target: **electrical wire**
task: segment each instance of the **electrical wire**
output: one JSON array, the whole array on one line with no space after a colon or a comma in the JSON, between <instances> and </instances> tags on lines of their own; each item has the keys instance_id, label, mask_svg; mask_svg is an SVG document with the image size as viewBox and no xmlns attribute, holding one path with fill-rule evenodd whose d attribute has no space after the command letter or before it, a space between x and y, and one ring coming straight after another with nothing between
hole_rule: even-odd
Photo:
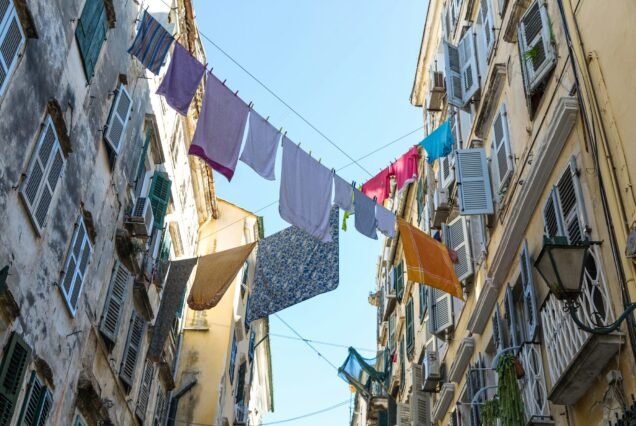
<instances>
[{"instance_id":1,"label":"electrical wire","mask_svg":"<svg viewBox=\"0 0 636 426\"><path fill-rule=\"evenodd\" d=\"M327 412L345 405L349 403L349 400L347 400L342 402L320 410L292 418L283 420L265 423L262 423L263 426L267 425L271 425L285 423L306 418Z\"/></svg>"},{"instance_id":2,"label":"electrical wire","mask_svg":"<svg viewBox=\"0 0 636 426\"><path fill-rule=\"evenodd\" d=\"M320 357L324 360L333 368L337 371L338 367L325 357L310 343L305 339L290 325L278 314L277 313L273 315L275 316L284 324L306 344Z\"/></svg>"}]
</instances>

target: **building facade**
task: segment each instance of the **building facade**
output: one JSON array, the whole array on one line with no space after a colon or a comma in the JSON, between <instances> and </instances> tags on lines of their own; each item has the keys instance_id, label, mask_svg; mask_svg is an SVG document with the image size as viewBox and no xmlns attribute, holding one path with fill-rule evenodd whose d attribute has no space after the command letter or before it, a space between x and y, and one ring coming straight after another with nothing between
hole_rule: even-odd
<instances>
[{"instance_id":1,"label":"building facade","mask_svg":"<svg viewBox=\"0 0 636 426\"><path fill-rule=\"evenodd\" d=\"M189 389L179 395L170 417L178 424L259 425L265 413L273 410L273 390L268 318L264 318L249 324L245 321L256 263L256 251L253 251L217 305L210 310L198 311L186 308L181 354L177 375L178 389ZM263 237L262 219L224 200L218 199L218 216L207 221L200 228L198 244L198 255L203 256L251 243Z\"/></svg>"},{"instance_id":2,"label":"building facade","mask_svg":"<svg viewBox=\"0 0 636 426\"><path fill-rule=\"evenodd\" d=\"M0 1L0 209L3 219L0 225L1 302L0 425L26 424L99 425L165 424L180 342L178 318L157 363L145 359L171 258L195 256L199 224L216 214L214 188L210 173L198 161L187 158L187 148L195 127L201 96L197 96L187 117L179 116L154 94L162 76L154 76L128 54L142 10L139 2L113 2L109 0L86 0L43 2L24 0ZM205 62L190 0L168 2L147 0L143 5L201 61Z\"/></svg>"},{"instance_id":3,"label":"building facade","mask_svg":"<svg viewBox=\"0 0 636 426\"><path fill-rule=\"evenodd\" d=\"M612 324L634 299L634 220L636 211L631 183L636 172L627 160L635 154L633 145L626 142L634 125L628 114L634 79L627 70L634 59L629 50L634 32L631 23L635 11L633 5L621 1L605 8L594 2L493 1L432 0L429 5L411 99L412 105L422 107L426 136L449 119L455 142L453 153L429 165L422 160L420 180L388 202L392 209L410 223L439 238L459 255L455 269L464 289L465 302L409 279L403 260L400 239L386 241L377 272L378 289L372 300L378 309L378 368L386 373L385 385L374 389L373 397L356 405L366 408L366 424L391 425L481 425L481 406L498 392L497 360L505 353L513 353L522 368L517 381L521 392L526 424L584 425L611 424L633 408L627 395L634 394L635 332L631 315L611 334L590 334L579 327L534 267L546 238L559 238L569 244L594 241L586 253L577 316L586 327L597 328ZM607 38L599 33L600 22L612 22Z\"/></svg>"}]
</instances>

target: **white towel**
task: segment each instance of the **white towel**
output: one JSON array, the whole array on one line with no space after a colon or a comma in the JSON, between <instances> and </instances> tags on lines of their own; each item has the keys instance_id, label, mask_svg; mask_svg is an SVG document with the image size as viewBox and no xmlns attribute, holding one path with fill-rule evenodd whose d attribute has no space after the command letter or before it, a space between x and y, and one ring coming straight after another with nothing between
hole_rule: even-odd
<instances>
[{"instance_id":1,"label":"white towel","mask_svg":"<svg viewBox=\"0 0 636 426\"><path fill-rule=\"evenodd\" d=\"M381 205L377 204L376 207L375 214L377 225L377 229L385 235L390 238L395 238L396 226L397 222L395 214Z\"/></svg>"},{"instance_id":2,"label":"white towel","mask_svg":"<svg viewBox=\"0 0 636 426\"><path fill-rule=\"evenodd\" d=\"M285 137L283 137L283 148L279 205L279 213L285 221L304 230L312 236L323 242L328 242L332 241L329 223L332 196L333 180L332 172Z\"/></svg>"},{"instance_id":3,"label":"white towel","mask_svg":"<svg viewBox=\"0 0 636 426\"><path fill-rule=\"evenodd\" d=\"M240 160L249 166L262 177L268 180L275 180L275 164L278 145L280 138L280 132L258 114L252 110L249 117L249 128L246 142L240 157Z\"/></svg>"},{"instance_id":4,"label":"white towel","mask_svg":"<svg viewBox=\"0 0 636 426\"><path fill-rule=\"evenodd\" d=\"M347 182L338 175L334 174L334 195L333 204L350 213L353 213L354 209L353 204L353 186Z\"/></svg>"}]
</instances>

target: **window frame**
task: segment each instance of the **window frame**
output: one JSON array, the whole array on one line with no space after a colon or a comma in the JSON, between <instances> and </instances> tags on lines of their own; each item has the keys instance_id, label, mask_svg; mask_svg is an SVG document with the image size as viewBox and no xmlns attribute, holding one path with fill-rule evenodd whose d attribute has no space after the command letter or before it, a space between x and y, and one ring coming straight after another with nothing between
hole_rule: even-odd
<instances>
[{"instance_id":1,"label":"window frame","mask_svg":"<svg viewBox=\"0 0 636 426\"><path fill-rule=\"evenodd\" d=\"M73 318L76 315L83 287L86 277L88 268L92 260L93 248L84 220L84 216L80 214L75 224L70 246L69 246L59 287L66 306ZM84 256L88 256L83 271L80 271L81 264L84 260ZM82 240L79 247L79 253L76 254L78 241L81 232ZM71 279L69 274L70 270L69 266L73 260L74 265ZM67 291L67 279L70 286ZM72 299L76 293L74 305ZM80 282L78 282L78 274ZM85 253L88 249L88 254Z\"/></svg>"}]
</instances>

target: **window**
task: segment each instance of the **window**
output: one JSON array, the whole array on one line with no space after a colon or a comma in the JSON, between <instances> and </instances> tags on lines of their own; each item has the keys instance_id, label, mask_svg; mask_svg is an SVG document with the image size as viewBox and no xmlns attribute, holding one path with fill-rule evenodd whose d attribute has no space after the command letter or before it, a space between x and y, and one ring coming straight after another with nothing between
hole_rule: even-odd
<instances>
[{"instance_id":1,"label":"window","mask_svg":"<svg viewBox=\"0 0 636 426\"><path fill-rule=\"evenodd\" d=\"M106 126L105 133L105 139L114 154L119 153L122 144L126 136L126 129L132 108L133 102L124 85L120 84L113 101ZM103 0L97 0L101 2Z\"/></svg>"},{"instance_id":2,"label":"window","mask_svg":"<svg viewBox=\"0 0 636 426\"><path fill-rule=\"evenodd\" d=\"M444 41L445 54L447 99L449 104L461 108L465 107L479 90L479 80L475 49L472 29L468 29L463 36L457 46L453 45L448 41Z\"/></svg>"},{"instance_id":3,"label":"window","mask_svg":"<svg viewBox=\"0 0 636 426\"><path fill-rule=\"evenodd\" d=\"M556 54L552 41L551 26L547 12L547 8L544 2L540 0L535 0L528 8L524 15L521 17L518 29L518 39L521 58L521 63L526 91L530 95L534 94L556 64Z\"/></svg>"},{"instance_id":4,"label":"window","mask_svg":"<svg viewBox=\"0 0 636 426\"><path fill-rule=\"evenodd\" d=\"M481 20L482 27L482 31L484 47L485 51L484 50L485 57L489 59L496 37L494 25L493 12L491 0L480 0L480 7L479 16Z\"/></svg>"},{"instance_id":5,"label":"window","mask_svg":"<svg viewBox=\"0 0 636 426\"><path fill-rule=\"evenodd\" d=\"M417 185L417 190L416 197L418 217L418 223L421 223L424 216L423 214L426 202L426 174L422 172L422 174Z\"/></svg>"},{"instance_id":6,"label":"window","mask_svg":"<svg viewBox=\"0 0 636 426\"><path fill-rule=\"evenodd\" d=\"M244 298L247 288L248 284L249 268L249 261L246 260L242 271L241 286L241 298ZM247 313L247 308L246 311Z\"/></svg>"},{"instance_id":7,"label":"window","mask_svg":"<svg viewBox=\"0 0 636 426\"><path fill-rule=\"evenodd\" d=\"M151 360L146 360L144 371L141 384L139 390L139 394L137 399L137 403L135 411L136 416L140 419L143 424L144 419L145 420L150 394L154 372L154 366Z\"/></svg>"},{"instance_id":8,"label":"window","mask_svg":"<svg viewBox=\"0 0 636 426\"><path fill-rule=\"evenodd\" d=\"M526 338L529 342L535 340L538 328L538 310L537 301L534 288L532 270L533 261L530 256L527 240L524 240L522 251L520 258L520 277L523 291L524 321L526 328Z\"/></svg>"},{"instance_id":9,"label":"window","mask_svg":"<svg viewBox=\"0 0 636 426\"><path fill-rule=\"evenodd\" d=\"M453 313L453 305L452 296L440 290L433 288L429 289L429 301L430 305L429 310L429 318L428 325L430 334L433 334L437 336L441 335L454 326Z\"/></svg>"},{"instance_id":10,"label":"window","mask_svg":"<svg viewBox=\"0 0 636 426\"><path fill-rule=\"evenodd\" d=\"M235 401L240 406L244 404L245 389L245 382L247 370L246 371L247 365L245 361L240 364L238 375L238 380L236 388L236 396Z\"/></svg>"},{"instance_id":11,"label":"window","mask_svg":"<svg viewBox=\"0 0 636 426\"><path fill-rule=\"evenodd\" d=\"M415 344L414 339L415 336L414 331L414 315L413 298L410 296L406 305L406 338L407 352L412 355L414 348Z\"/></svg>"},{"instance_id":12,"label":"window","mask_svg":"<svg viewBox=\"0 0 636 426\"><path fill-rule=\"evenodd\" d=\"M420 312L419 317L421 322L423 321L426 314L428 305L427 300L428 287L424 284L420 283L419 286L419 294Z\"/></svg>"},{"instance_id":13,"label":"window","mask_svg":"<svg viewBox=\"0 0 636 426\"><path fill-rule=\"evenodd\" d=\"M51 117L47 116L41 131L24 180L20 186L20 194L27 207L37 232L41 233L45 225L48 211L65 163L59 139Z\"/></svg>"},{"instance_id":14,"label":"window","mask_svg":"<svg viewBox=\"0 0 636 426\"><path fill-rule=\"evenodd\" d=\"M229 373L230 383L233 383L235 370L235 366L237 351L237 344L236 337L237 336L233 335L231 349L229 368Z\"/></svg>"},{"instance_id":15,"label":"window","mask_svg":"<svg viewBox=\"0 0 636 426\"><path fill-rule=\"evenodd\" d=\"M131 317L129 330L126 343L123 354L119 374L120 378L128 387L129 390L134 383L134 379L137 362L141 351L145 333L145 322L134 309Z\"/></svg>"},{"instance_id":16,"label":"window","mask_svg":"<svg viewBox=\"0 0 636 426\"><path fill-rule=\"evenodd\" d=\"M254 359L255 347L255 331L251 331L250 334L248 350L248 357L251 362Z\"/></svg>"},{"instance_id":17,"label":"window","mask_svg":"<svg viewBox=\"0 0 636 426\"><path fill-rule=\"evenodd\" d=\"M496 184L495 187L500 194L504 193L507 189L508 183L512 175L514 165L512 152L510 144L510 138L505 104L502 106L493 123L491 135L491 156L493 173Z\"/></svg>"},{"instance_id":18,"label":"window","mask_svg":"<svg viewBox=\"0 0 636 426\"><path fill-rule=\"evenodd\" d=\"M13 332L10 337L8 342L4 349L2 361L0 365L0 426L9 426L15 410L22 383L31 355L31 349L23 340L20 336Z\"/></svg>"},{"instance_id":19,"label":"window","mask_svg":"<svg viewBox=\"0 0 636 426\"><path fill-rule=\"evenodd\" d=\"M404 390L406 372L405 365L405 345L404 341L400 338L399 358L400 362L400 390L401 392L403 388Z\"/></svg>"},{"instance_id":20,"label":"window","mask_svg":"<svg viewBox=\"0 0 636 426\"><path fill-rule=\"evenodd\" d=\"M456 169L458 184L460 215L467 215L490 214L494 213L493 197L492 197L490 177L484 148L476 148L472 149L456 150Z\"/></svg>"},{"instance_id":21,"label":"window","mask_svg":"<svg viewBox=\"0 0 636 426\"><path fill-rule=\"evenodd\" d=\"M73 422L73 426L88 426L88 424L81 415L81 414L77 413L75 417Z\"/></svg>"},{"instance_id":22,"label":"window","mask_svg":"<svg viewBox=\"0 0 636 426\"><path fill-rule=\"evenodd\" d=\"M154 226L158 229L162 229L164 224L164 220L170 200L170 194L171 182L166 173L158 171L155 171L149 193L154 217Z\"/></svg>"},{"instance_id":23,"label":"window","mask_svg":"<svg viewBox=\"0 0 636 426\"><path fill-rule=\"evenodd\" d=\"M499 305L497 304L495 307L495 311L492 317L493 335L493 339L497 353L501 353L504 349L508 348L507 336L507 332L505 328L505 324L501 314Z\"/></svg>"},{"instance_id":24,"label":"window","mask_svg":"<svg viewBox=\"0 0 636 426\"><path fill-rule=\"evenodd\" d=\"M21 411L19 425L22 426L36 426L45 425L52 406L52 395L49 389L37 375L33 370L27 388Z\"/></svg>"},{"instance_id":25,"label":"window","mask_svg":"<svg viewBox=\"0 0 636 426\"><path fill-rule=\"evenodd\" d=\"M87 269L92 253L92 246L85 225L83 215L80 216L76 224L64 267L62 279L61 291L67 306L72 316L76 314L79 298Z\"/></svg>"},{"instance_id":26,"label":"window","mask_svg":"<svg viewBox=\"0 0 636 426\"><path fill-rule=\"evenodd\" d=\"M19 56L26 39L12 0L5 0L0 3L0 97L3 96L8 85L9 80L16 68Z\"/></svg>"},{"instance_id":27,"label":"window","mask_svg":"<svg viewBox=\"0 0 636 426\"><path fill-rule=\"evenodd\" d=\"M401 302L403 297L404 289L404 279L403 264L400 260L396 266L393 269L395 286L396 290L397 299Z\"/></svg>"},{"instance_id":28,"label":"window","mask_svg":"<svg viewBox=\"0 0 636 426\"><path fill-rule=\"evenodd\" d=\"M155 426L162 426L164 423L164 419L166 411L168 407L166 395L166 391L165 391L160 383L158 386L156 400L154 417L152 425Z\"/></svg>"},{"instance_id":29,"label":"window","mask_svg":"<svg viewBox=\"0 0 636 426\"><path fill-rule=\"evenodd\" d=\"M473 268L471 248L469 243L468 224L468 218L464 216L459 216L447 225L443 223L443 238L446 245L457 253L458 261L453 265L458 279L462 281L466 280L473 275Z\"/></svg>"},{"instance_id":30,"label":"window","mask_svg":"<svg viewBox=\"0 0 636 426\"><path fill-rule=\"evenodd\" d=\"M389 316L389 322L388 326L389 330L389 334L387 347L392 351L394 349L395 345L395 318L396 314L394 313Z\"/></svg>"},{"instance_id":31,"label":"window","mask_svg":"<svg viewBox=\"0 0 636 426\"><path fill-rule=\"evenodd\" d=\"M78 21L75 33L87 80L90 80L93 76L95 71L95 67L103 44L106 38L107 25L107 21L105 5L103 0L86 0L82 13Z\"/></svg>"},{"instance_id":32,"label":"window","mask_svg":"<svg viewBox=\"0 0 636 426\"><path fill-rule=\"evenodd\" d=\"M132 276L120 261L116 261L111 277L110 286L106 297L106 301L102 313L99 329L102 334L114 345L116 341L119 330L121 319L132 280Z\"/></svg>"}]
</instances>

